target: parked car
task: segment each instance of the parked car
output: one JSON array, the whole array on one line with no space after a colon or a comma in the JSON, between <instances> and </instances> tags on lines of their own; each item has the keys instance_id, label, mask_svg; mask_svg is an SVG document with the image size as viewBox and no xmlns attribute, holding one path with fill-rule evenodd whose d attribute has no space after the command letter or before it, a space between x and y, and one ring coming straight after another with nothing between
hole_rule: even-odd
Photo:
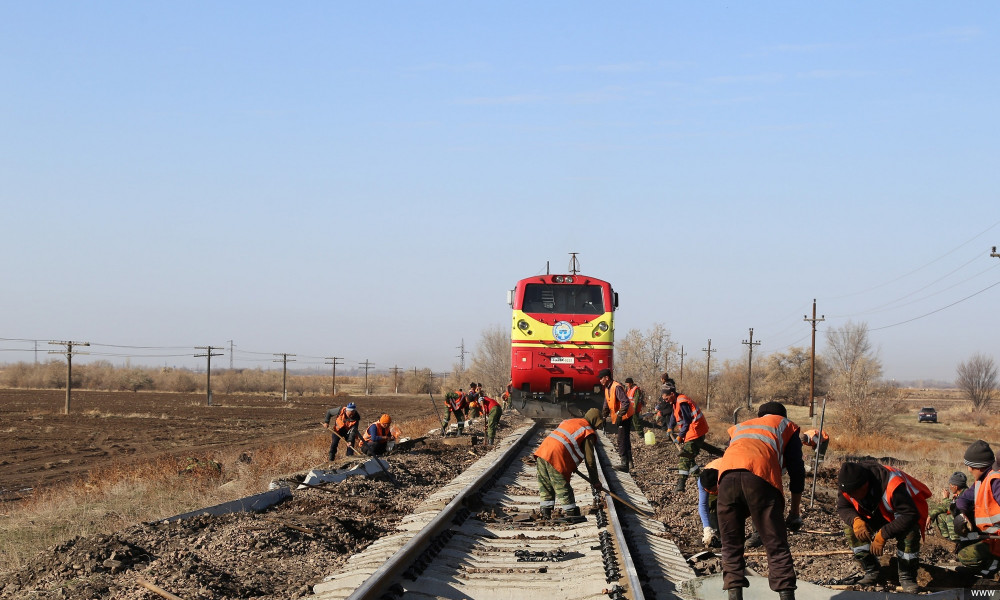
<instances>
[{"instance_id":1,"label":"parked car","mask_svg":"<svg viewBox=\"0 0 1000 600\"><path fill-rule=\"evenodd\" d=\"M937 413L934 407L922 407L918 413L918 423L926 422L937 423Z\"/></svg>"}]
</instances>

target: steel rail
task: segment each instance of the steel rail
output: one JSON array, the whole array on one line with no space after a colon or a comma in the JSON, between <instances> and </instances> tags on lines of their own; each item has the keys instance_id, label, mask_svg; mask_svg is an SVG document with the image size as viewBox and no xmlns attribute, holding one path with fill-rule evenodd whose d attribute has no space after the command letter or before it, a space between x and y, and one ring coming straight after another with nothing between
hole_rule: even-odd
<instances>
[{"instance_id":1,"label":"steel rail","mask_svg":"<svg viewBox=\"0 0 1000 600\"><path fill-rule=\"evenodd\" d=\"M606 499L608 520L624 563L624 571L627 575L629 595L635 600L644 600L644 594L637 570L626 540L623 527L616 509L612 509L615 499L609 496ZM605 476L603 461L598 461L598 477L601 484L605 489L610 490L609 484ZM607 456L602 447L600 453L607 461Z\"/></svg>"},{"instance_id":2,"label":"steel rail","mask_svg":"<svg viewBox=\"0 0 1000 600\"><path fill-rule=\"evenodd\" d=\"M374 600L380 598L403 578L404 573L416 559L430 547L436 537L453 526L454 522L468 499L477 493L514 459L521 447L534 433L538 427L537 423L530 427L485 471L452 499L431 522L399 549L349 596L347 600Z\"/></svg>"}]
</instances>

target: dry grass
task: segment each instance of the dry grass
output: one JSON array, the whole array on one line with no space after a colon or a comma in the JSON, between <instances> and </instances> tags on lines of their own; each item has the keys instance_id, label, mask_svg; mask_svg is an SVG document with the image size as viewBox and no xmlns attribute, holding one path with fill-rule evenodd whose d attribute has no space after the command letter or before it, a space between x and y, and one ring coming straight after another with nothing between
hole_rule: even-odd
<instances>
[{"instance_id":1,"label":"dry grass","mask_svg":"<svg viewBox=\"0 0 1000 600\"><path fill-rule=\"evenodd\" d=\"M39 551L77 536L85 536L115 531L139 522L151 521L242 497L265 490L272 478L315 466L318 457L325 457L329 442L328 435L319 433L304 441L265 446L252 452L250 461L241 460L241 453L219 452L196 458L198 466L189 469L190 459L171 457L125 466L118 465L91 471L85 479L38 491L33 496L10 507L7 513L0 516L0 563L5 571L25 568L27 561ZM221 464L221 470L211 469L209 460Z\"/></svg>"}]
</instances>

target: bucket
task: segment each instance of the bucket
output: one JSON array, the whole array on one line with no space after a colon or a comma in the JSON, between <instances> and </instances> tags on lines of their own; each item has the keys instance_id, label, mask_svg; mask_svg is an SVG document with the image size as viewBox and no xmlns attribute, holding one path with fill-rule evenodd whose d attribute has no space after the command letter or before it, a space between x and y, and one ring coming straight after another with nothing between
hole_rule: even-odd
<instances>
[{"instance_id":1,"label":"bucket","mask_svg":"<svg viewBox=\"0 0 1000 600\"><path fill-rule=\"evenodd\" d=\"M647 430L644 435L644 439L645 445L651 446L655 444L655 436L653 430Z\"/></svg>"}]
</instances>

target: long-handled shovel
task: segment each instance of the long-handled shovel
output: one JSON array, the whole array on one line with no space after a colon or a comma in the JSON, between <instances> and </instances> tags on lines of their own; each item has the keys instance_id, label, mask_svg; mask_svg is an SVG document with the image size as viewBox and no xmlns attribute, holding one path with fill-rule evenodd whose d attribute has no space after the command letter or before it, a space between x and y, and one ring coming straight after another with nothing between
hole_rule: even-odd
<instances>
[{"instance_id":1,"label":"long-handled shovel","mask_svg":"<svg viewBox=\"0 0 1000 600\"><path fill-rule=\"evenodd\" d=\"M445 422L441 420L439 411L436 403L433 398L433 393L429 391L429 396L432 402L432 405L439 422L443 423ZM446 426L442 424L441 431L442 436L444 435L446 430Z\"/></svg>"},{"instance_id":2,"label":"long-handled shovel","mask_svg":"<svg viewBox=\"0 0 1000 600\"><path fill-rule=\"evenodd\" d=\"M574 472L586 481L591 484L592 487L600 490L607 494L633 511L648 518L653 518L655 515L651 512L647 511L636 506L630 502L608 490L601 486L599 482L595 482L580 472L578 468Z\"/></svg>"}]
</instances>

